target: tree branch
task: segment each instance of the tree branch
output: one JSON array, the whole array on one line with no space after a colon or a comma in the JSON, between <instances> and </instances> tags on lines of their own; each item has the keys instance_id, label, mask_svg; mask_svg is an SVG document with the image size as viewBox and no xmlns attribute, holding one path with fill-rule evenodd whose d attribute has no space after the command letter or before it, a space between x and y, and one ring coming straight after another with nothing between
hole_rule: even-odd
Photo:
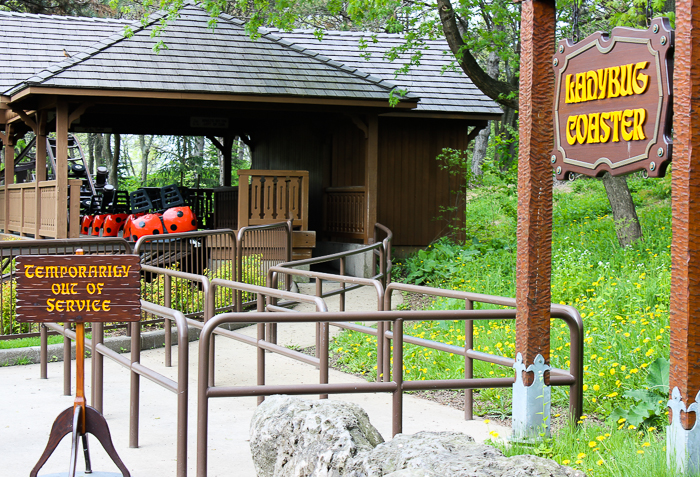
<instances>
[{"instance_id":1,"label":"tree branch","mask_svg":"<svg viewBox=\"0 0 700 477\"><path fill-rule=\"evenodd\" d=\"M438 11L446 39L450 48L464 72L481 91L495 101L504 106L518 110L518 99L509 97L513 92L517 93L518 89L509 83L492 78L488 75L478 63L467 47L458 29L455 12L449 0L437 0Z\"/></svg>"}]
</instances>

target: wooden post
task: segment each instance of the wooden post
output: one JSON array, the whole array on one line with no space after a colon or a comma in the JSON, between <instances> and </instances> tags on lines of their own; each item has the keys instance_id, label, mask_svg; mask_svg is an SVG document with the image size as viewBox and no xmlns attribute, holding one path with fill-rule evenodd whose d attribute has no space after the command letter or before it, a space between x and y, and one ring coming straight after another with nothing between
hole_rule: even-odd
<instances>
[{"instance_id":1,"label":"wooden post","mask_svg":"<svg viewBox=\"0 0 700 477\"><path fill-rule=\"evenodd\" d=\"M526 372L527 368L537 364L540 370L547 366L550 353L551 257L552 223L552 190L553 184L550 155L553 144L552 108L554 96L554 78L551 61L555 46L555 2L551 0L527 0L522 2L520 89L519 107L520 119L517 250L516 293L516 344L519 358L516 362L516 381L513 399L513 430L516 437L536 437L543 429L536 429L548 422L548 409L543 414L546 398L535 389L541 386L547 393L548 375L542 373L543 381L536 383L535 373Z\"/></svg>"},{"instance_id":2,"label":"wooden post","mask_svg":"<svg viewBox=\"0 0 700 477\"><path fill-rule=\"evenodd\" d=\"M700 107L700 34L697 29L700 22L700 4L691 0L679 0L677 7L673 90L674 130L676 137L673 142L672 213L672 271L670 305L670 387L672 391L671 408L671 425L668 429L668 461L671 467L677 466L679 471L687 470L694 474L700 470L700 447L697 438L690 439L689 431L695 422L697 414L684 412L691 400L698 401L697 394L700 390L700 308L700 203L697 198L700 193L700 121L697 112Z\"/></svg>"},{"instance_id":3,"label":"wooden post","mask_svg":"<svg viewBox=\"0 0 700 477\"><path fill-rule=\"evenodd\" d=\"M14 158L15 154L14 143L14 136L11 124L6 124L4 139L4 144L5 178L4 182L5 196L5 210L4 233L9 233L10 209L10 199L8 185L13 184L14 182Z\"/></svg>"},{"instance_id":4,"label":"wooden post","mask_svg":"<svg viewBox=\"0 0 700 477\"><path fill-rule=\"evenodd\" d=\"M232 149L233 141L235 136L228 134L224 137L223 151L222 149L223 159L223 186L230 187L232 183Z\"/></svg>"},{"instance_id":5,"label":"wooden post","mask_svg":"<svg viewBox=\"0 0 700 477\"><path fill-rule=\"evenodd\" d=\"M36 136L36 177L35 186L36 190L35 201L36 205L35 210L35 222L34 239L40 238L41 222L42 213L41 208L41 192L40 183L46 180L46 161L47 155L46 142L46 111L40 111L37 116L37 128L35 132Z\"/></svg>"},{"instance_id":6,"label":"wooden post","mask_svg":"<svg viewBox=\"0 0 700 477\"><path fill-rule=\"evenodd\" d=\"M374 232L374 228L377 218L378 173L378 149L379 145L378 136L378 116L373 114L368 116L365 162L365 198L366 216L365 239L366 244L373 240Z\"/></svg>"},{"instance_id":7,"label":"wooden post","mask_svg":"<svg viewBox=\"0 0 700 477\"><path fill-rule=\"evenodd\" d=\"M56 186L56 238L67 238L68 232L68 104L63 100L58 100L56 110L56 169L55 173L57 185Z\"/></svg>"}]
</instances>

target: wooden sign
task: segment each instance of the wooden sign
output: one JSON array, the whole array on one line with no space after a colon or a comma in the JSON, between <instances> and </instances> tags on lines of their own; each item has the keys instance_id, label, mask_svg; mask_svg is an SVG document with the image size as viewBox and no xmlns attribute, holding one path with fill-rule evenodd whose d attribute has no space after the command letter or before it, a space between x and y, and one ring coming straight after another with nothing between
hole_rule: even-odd
<instances>
[{"instance_id":1,"label":"wooden sign","mask_svg":"<svg viewBox=\"0 0 700 477\"><path fill-rule=\"evenodd\" d=\"M140 260L138 255L24 255L16 257L17 290L16 294L18 322L113 322L136 321L140 319Z\"/></svg>"},{"instance_id":2,"label":"wooden sign","mask_svg":"<svg viewBox=\"0 0 700 477\"><path fill-rule=\"evenodd\" d=\"M569 39L560 41L553 59L555 75L554 123L555 143L551 161L558 179L564 179L569 172L598 177L607 171L614 175L620 175L643 169L652 177L662 177L671 159L671 106L674 34L667 18L655 18L647 31L621 27L615 28L609 36L600 31L575 44Z\"/></svg>"}]
</instances>

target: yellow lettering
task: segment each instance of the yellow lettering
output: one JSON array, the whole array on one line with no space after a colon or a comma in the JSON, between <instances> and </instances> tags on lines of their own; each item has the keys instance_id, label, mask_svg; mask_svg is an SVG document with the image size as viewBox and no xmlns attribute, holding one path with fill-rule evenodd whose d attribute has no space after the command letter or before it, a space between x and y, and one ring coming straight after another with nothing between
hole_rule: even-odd
<instances>
[{"instance_id":1,"label":"yellow lettering","mask_svg":"<svg viewBox=\"0 0 700 477\"><path fill-rule=\"evenodd\" d=\"M615 98L620 96L620 83L619 79L620 73L620 67L610 67L608 74L608 98Z\"/></svg>"},{"instance_id":2,"label":"yellow lettering","mask_svg":"<svg viewBox=\"0 0 700 477\"><path fill-rule=\"evenodd\" d=\"M590 113L588 116L588 126L587 143L591 144L599 142L599 131L600 113Z\"/></svg>"},{"instance_id":3,"label":"yellow lettering","mask_svg":"<svg viewBox=\"0 0 700 477\"><path fill-rule=\"evenodd\" d=\"M94 294L95 292L95 284L93 283L88 283L86 287L87 292L90 294Z\"/></svg>"},{"instance_id":4,"label":"yellow lettering","mask_svg":"<svg viewBox=\"0 0 700 477\"><path fill-rule=\"evenodd\" d=\"M54 303L55 299L51 298L49 299L47 299L46 303L47 307L47 311L50 312L54 311L55 305L54 307Z\"/></svg>"},{"instance_id":5,"label":"yellow lettering","mask_svg":"<svg viewBox=\"0 0 700 477\"><path fill-rule=\"evenodd\" d=\"M632 79L633 75L632 73L634 64L628 64L620 67L621 75L621 81L620 79L621 86L620 95L624 97L625 96L630 96L634 94L632 83Z\"/></svg>"},{"instance_id":6,"label":"yellow lettering","mask_svg":"<svg viewBox=\"0 0 700 477\"><path fill-rule=\"evenodd\" d=\"M64 266L61 266L60 269L60 278L63 278L68 272L68 267Z\"/></svg>"},{"instance_id":7,"label":"yellow lettering","mask_svg":"<svg viewBox=\"0 0 700 477\"><path fill-rule=\"evenodd\" d=\"M70 294L74 295L77 294L79 294L75 291L75 287L77 286L77 283L71 283L70 286Z\"/></svg>"},{"instance_id":8,"label":"yellow lettering","mask_svg":"<svg viewBox=\"0 0 700 477\"><path fill-rule=\"evenodd\" d=\"M601 114L600 121L600 127L602 131L599 140L600 143L604 143L608 141L610 137L610 127L607 122L610 117L610 113L606 112Z\"/></svg>"},{"instance_id":9,"label":"yellow lettering","mask_svg":"<svg viewBox=\"0 0 700 477\"><path fill-rule=\"evenodd\" d=\"M67 300L66 303L66 311L69 312L73 312L75 311L74 306L74 300Z\"/></svg>"},{"instance_id":10,"label":"yellow lettering","mask_svg":"<svg viewBox=\"0 0 700 477\"><path fill-rule=\"evenodd\" d=\"M598 86L597 75L595 71L591 70L586 73L586 78L587 100L595 100L598 95Z\"/></svg>"},{"instance_id":11,"label":"yellow lettering","mask_svg":"<svg viewBox=\"0 0 700 477\"><path fill-rule=\"evenodd\" d=\"M112 266L107 266L107 271L108 275L107 276L111 278L112 276Z\"/></svg>"},{"instance_id":12,"label":"yellow lettering","mask_svg":"<svg viewBox=\"0 0 700 477\"><path fill-rule=\"evenodd\" d=\"M85 309L86 300L77 300L78 311L81 312Z\"/></svg>"},{"instance_id":13,"label":"yellow lettering","mask_svg":"<svg viewBox=\"0 0 700 477\"><path fill-rule=\"evenodd\" d=\"M646 91L649 84L649 76L645 74L639 72L639 71L647 68L649 63L650 62L639 62L634 65L632 87L635 94L642 94Z\"/></svg>"},{"instance_id":14,"label":"yellow lettering","mask_svg":"<svg viewBox=\"0 0 700 477\"><path fill-rule=\"evenodd\" d=\"M78 269L79 274L78 275L79 278L86 278L86 274L87 268L86 266L79 266Z\"/></svg>"},{"instance_id":15,"label":"yellow lettering","mask_svg":"<svg viewBox=\"0 0 700 477\"><path fill-rule=\"evenodd\" d=\"M107 267L105 266L99 266L99 277L101 278L106 277L106 271Z\"/></svg>"},{"instance_id":16,"label":"yellow lettering","mask_svg":"<svg viewBox=\"0 0 700 477\"><path fill-rule=\"evenodd\" d=\"M572 80L573 75L569 73L566 77L566 89L565 93L566 97L565 103L575 103L575 84Z\"/></svg>"},{"instance_id":17,"label":"yellow lettering","mask_svg":"<svg viewBox=\"0 0 700 477\"><path fill-rule=\"evenodd\" d=\"M100 311L101 307L100 306L100 300L94 300L93 299L92 304L93 311L97 311L96 312Z\"/></svg>"},{"instance_id":18,"label":"yellow lettering","mask_svg":"<svg viewBox=\"0 0 700 477\"><path fill-rule=\"evenodd\" d=\"M607 75L608 68L605 68L597 70L598 78L598 84L599 92L598 99L603 99L606 97L607 87L607 81L608 73Z\"/></svg>"},{"instance_id":19,"label":"yellow lettering","mask_svg":"<svg viewBox=\"0 0 700 477\"><path fill-rule=\"evenodd\" d=\"M60 284L55 283L51 285L51 289L53 294L56 295L60 294L61 290Z\"/></svg>"},{"instance_id":20,"label":"yellow lettering","mask_svg":"<svg viewBox=\"0 0 700 477\"><path fill-rule=\"evenodd\" d=\"M57 266L47 266L46 269L46 278L59 278L59 270Z\"/></svg>"},{"instance_id":21,"label":"yellow lettering","mask_svg":"<svg viewBox=\"0 0 700 477\"><path fill-rule=\"evenodd\" d=\"M642 140L646 139L644 132L643 127L646 117L646 110L642 108L634 109L634 135L633 140Z\"/></svg>"},{"instance_id":22,"label":"yellow lettering","mask_svg":"<svg viewBox=\"0 0 700 477\"><path fill-rule=\"evenodd\" d=\"M122 277L127 277L130 271L131 267L132 266L122 266L123 272Z\"/></svg>"},{"instance_id":23,"label":"yellow lettering","mask_svg":"<svg viewBox=\"0 0 700 477\"><path fill-rule=\"evenodd\" d=\"M63 305L65 304L65 300L56 300L55 305L56 311L62 312L63 310L64 312Z\"/></svg>"},{"instance_id":24,"label":"yellow lettering","mask_svg":"<svg viewBox=\"0 0 700 477\"><path fill-rule=\"evenodd\" d=\"M97 283L96 287L97 289L97 294L102 294L102 289L104 285L104 283Z\"/></svg>"},{"instance_id":25,"label":"yellow lettering","mask_svg":"<svg viewBox=\"0 0 700 477\"><path fill-rule=\"evenodd\" d=\"M633 111L628 109L623 111L622 116L621 129L622 137L624 141L632 141L634 134L634 130L628 130L628 128L632 126L633 121L632 120L634 115Z\"/></svg>"},{"instance_id":26,"label":"yellow lettering","mask_svg":"<svg viewBox=\"0 0 700 477\"><path fill-rule=\"evenodd\" d=\"M576 102L583 102L587 101L586 92L586 83L585 85L586 77L586 73L577 73L576 76L576 83L575 90Z\"/></svg>"},{"instance_id":27,"label":"yellow lettering","mask_svg":"<svg viewBox=\"0 0 700 477\"><path fill-rule=\"evenodd\" d=\"M588 119L587 115L579 115L577 119L576 138L579 144L582 144L586 142L587 133Z\"/></svg>"},{"instance_id":28,"label":"yellow lettering","mask_svg":"<svg viewBox=\"0 0 700 477\"><path fill-rule=\"evenodd\" d=\"M44 278L44 267L42 266L37 266L36 270L35 275L37 278Z\"/></svg>"},{"instance_id":29,"label":"yellow lettering","mask_svg":"<svg viewBox=\"0 0 700 477\"><path fill-rule=\"evenodd\" d=\"M93 277L97 278L98 277L97 266L90 266L89 269L88 278L93 278Z\"/></svg>"},{"instance_id":30,"label":"yellow lettering","mask_svg":"<svg viewBox=\"0 0 700 477\"><path fill-rule=\"evenodd\" d=\"M613 135L612 142L619 142L619 126L621 119L622 115L622 111L615 111L610 113L610 118L613 122Z\"/></svg>"},{"instance_id":31,"label":"yellow lettering","mask_svg":"<svg viewBox=\"0 0 700 477\"><path fill-rule=\"evenodd\" d=\"M69 267L68 272L70 277L72 278L76 278L78 274L78 272L77 267L73 266L71 267Z\"/></svg>"},{"instance_id":32,"label":"yellow lettering","mask_svg":"<svg viewBox=\"0 0 700 477\"><path fill-rule=\"evenodd\" d=\"M111 307L109 305L111 302L111 300L104 300L102 303L102 311L106 311L104 312L110 311Z\"/></svg>"},{"instance_id":33,"label":"yellow lettering","mask_svg":"<svg viewBox=\"0 0 700 477\"><path fill-rule=\"evenodd\" d=\"M574 145L576 141L576 137L575 133L577 120L577 115L568 116L566 130L566 135L567 141L569 145Z\"/></svg>"},{"instance_id":34,"label":"yellow lettering","mask_svg":"<svg viewBox=\"0 0 700 477\"><path fill-rule=\"evenodd\" d=\"M25 274L26 278L34 278L34 273L30 271L33 267L34 269L34 265L25 265Z\"/></svg>"}]
</instances>

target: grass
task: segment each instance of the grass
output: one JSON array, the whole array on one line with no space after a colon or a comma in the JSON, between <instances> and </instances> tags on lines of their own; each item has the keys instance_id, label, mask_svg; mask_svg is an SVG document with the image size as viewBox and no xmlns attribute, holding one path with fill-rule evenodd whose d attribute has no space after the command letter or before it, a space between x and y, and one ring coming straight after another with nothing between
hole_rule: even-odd
<instances>
[{"instance_id":1,"label":"grass","mask_svg":"<svg viewBox=\"0 0 700 477\"><path fill-rule=\"evenodd\" d=\"M669 357L669 314L671 229L670 178L649 180L633 176L629 181L645 237L627 249L619 248L609 205L602 183L593 179L578 180L565 190L554 190L552 269L552 301L577 307L585 323L584 413L604 422L616 408L627 409L636 401L625 396L626 391L646 388L649 367L658 357ZM513 187L492 179L489 184L470 192L467 214L467 242L459 246L442 239L397 265L398 273L406 281L438 287L511 297L515 297L516 233L517 198ZM666 475L663 433L646 432L648 447L635 448L625 440L641 430L624 422L609 422L605 428L591 426L579 431L561 431L555 440L556 446L567 441L569 448L556 450L561 459L593 476L637 475L623 472L626 464L637 466L640 459L658 461L658 472L648 475ZM464 366L462 357L405 344L405 380L463 378ZM345 331L334 341L333 350L342 365L373 378L375 374L375 338ZM513 358L515 351L514 321L488 321L475 324L475 349ZM464 345L464 322L411 322L404 325L408 334L460 346ZM551 365L562 368L569 367L569 334L565 323L551 320ZM477 395L486 416L500 417L511 413L511 393L509 389L481 390ZM512 369L476 362L475 377L512 376ZM427 302L426 309L463 309L463 302L438 298ZM591 456L589 432L601 432L594 437L609 435L597 447L595 460L571 458L581 453ZM567 407L566 388L555 387L552 393L553 407ZM658 420L664 420L667 412L663 410ZM496 308L488 305L478 305L474 308Z\"/></svg>"},{"instance_id":2,"label":"grass","mask_svg":"<svg viewBox=\"0 0 700 477\"><path fill-rule=\"evenodd\" d=\"M38 346L40 345L40 337L31 337L29 338L24 338L8 340L4 340L0 341L0 349L11 349ZM63 342L63 336L50 335L48 338L48 344L58 344Z\"/></svg>"}]
</instances>

